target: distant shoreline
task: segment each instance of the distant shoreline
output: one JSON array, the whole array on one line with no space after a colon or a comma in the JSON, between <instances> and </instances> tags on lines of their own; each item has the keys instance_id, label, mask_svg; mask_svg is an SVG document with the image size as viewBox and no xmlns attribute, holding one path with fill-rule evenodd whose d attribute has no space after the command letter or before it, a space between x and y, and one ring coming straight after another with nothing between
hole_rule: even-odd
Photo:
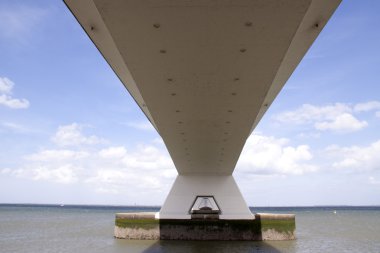
<instances>
[{"instance_id":1,"label":"distant shoreline","mask_svg":"<svg viewBox=\"0 0 380 253\"><path fill-rule=\"evenodd\" d=\"M38 204L30 203L0 203L0 207L47 207L70 208L75 208L108 209L116 209L125 208L134 210L143 209L160 209L162 206L154 205L111 205L89 204L44 204L36 203ZM276 210L301 210L305 209L324 210L369 210L373 210L380 209L380 205L316 205L314 206L251 206L248 208L255 210L255 209Z\"/></svg>"}]
</instances>

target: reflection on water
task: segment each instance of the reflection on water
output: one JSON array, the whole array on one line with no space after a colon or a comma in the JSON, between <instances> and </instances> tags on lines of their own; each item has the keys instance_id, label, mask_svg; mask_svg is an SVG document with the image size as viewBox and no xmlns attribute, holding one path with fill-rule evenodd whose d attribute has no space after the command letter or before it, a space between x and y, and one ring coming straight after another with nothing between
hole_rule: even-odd
<instances>
[{"instance_id":1,"label":"reflection on water","mask_svg":"<svg viewBox=\"0 0 380 253\"><path fill-rule=\"evenodd\" d=\"M262 242L228 242L224 241L220 242L215 241L213 242L202 242L200 241L183 243L179 242L166 241L158 242L144 252L182 252L186 253L207 252L235 253L236 252L242 253L249 252L274 252L272 253L280 252L279 250L269 244Z\"/></svg>"},{"instance_id":2,"label":"reflection on water","mask_svg":"<svg viewBox=\"0 0 380 253\"><path fill-rule=\"evenodd\" d=\"M260 242L238 241L138 241L116 240L117 248L126 250L124 252L133 252L156 253L166 252L171 253L179 252L184 253L207 253L211 252L230 253L257 253L266 252L270 253L287 252L295 252L295 241L279 242Z\"/></svg>"}]
</instances>

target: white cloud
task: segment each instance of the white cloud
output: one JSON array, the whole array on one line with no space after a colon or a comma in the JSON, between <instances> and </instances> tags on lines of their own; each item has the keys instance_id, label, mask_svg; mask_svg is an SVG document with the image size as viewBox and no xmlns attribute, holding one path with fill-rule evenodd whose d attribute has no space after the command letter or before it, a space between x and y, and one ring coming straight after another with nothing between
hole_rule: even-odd
<instances>
[{"instance_id":1,"label":"white cloud","mask_svg":"<svg viewBox=\"0 0 380 253\"><path fill-rule=\"evenodd\" d=\"M14 84L11 80L6 77L0 77L0 93L5 94L11 94L11 92L13 88Z\"/></svg>"},{"instance_id":2,"label":"white cloud","mask_svg":"<svg viewBox=\"0 0 380 253\"><path fill-rule=\"evenodd\" d=\"M31 179L37 181L47 181L56 183L67 184L71 184L75 183L79 180L78 175L78 171L79 173L83 168L73 166L72 164L67 164L59 166L52 166L47 163L42 165L30 164L25 165L25 167L17 169L13 169L7 168L0 171L2 175L7 175L15 177Z\"/></svg>"},{"instance_id":3,"label":"white cloud","mask_svg":"<svg viewBox=\"0 0 380 253\"><path fill-rule=\"evenodd\" d=\"M332 120L343 113L347 113L351 112L351 107L341 103L337 103L333 105L321 106L316 106L308 104L304 104L299 108L293 111L284 112L275 116L275 119L281 122L287 123L292 122L290 123L301 124L312 123L316 121L328 120Z\"/></svg>"},{"instance_id":4,"label":"white cloud","mask_svg":"<svg viewBox=\"0 0 380 253\"><path fill-rule=\"evenodd\" d=\"M30 170L31 174L31 178L34 180L42 180L65 184L70 184L74 183L78 181L78 179L76 171L81 169L77 168L70 164L66 164L57 168L41 167Z\"/></svg>"},{"instance_id":5,"label":"white cloud","mask_svg":"<svg viewBox=\"0 0 380 253\"><path fill-rule=\"evenodd\" d=\"M97 170L96 175L86 180L87 183L104 183L109 185L114 184L120 184L124 183L128 181L128 179L130 180L135 177L132 173L128 173L125 171L114 169L101 169Z\"/></svg>"},{"instance_id":6,"label":"white cloud","mask_svg":"<svg viewBox=\"0 0 380 253\"><path fill-rule=\"evenodd\" d=\"M378 180L375 178L371 176L368 178L369 183L373 185L380 185L380 180Z\"/></svg>"},{"instance_id":7,"label":"white cloud","mask_svg":"<svg viewBox=\"0 0 380 253\"><path fill-rule=\"evenodd\" d=\"M119 194L119 191L116 189L108 188L98 187L100 188L96 188L95 191L95 192L99 193L108 194Z\"/></svg>"},{"instance_id":8,"label":"white cloud","mask_svg":"<svg viewBox=\"0 0 380 253\"><path fill-rule=\"evenodd\" d=\"M288 123L310 125L315 129L321 131L329 131L345 133L350 132L358 131L368 126L367 121L359 119L353 114L376 109L380 104L380 102L374 101L369 101L371 102L357 104L353 106L349 104L337 103L331 105L319 106L305 104L295 110L281 113L275 116L274 119L282 123Z\"/></svg>"},{"instance_id":9,"label":"white cloud","mask_svg":"<svg viewBox=\"0 0 380 253\"><path fill-rule=\"evenodd\" d=\"M53 142L60 146L71 146L88 145L92 145L96 144L105 143L105 140L93 135L91 136L85 136L82 132L83 126L76 123L73 123L69 125L60 126L55 134L52 138Z\"/></svg>"},{"instance_id":10,"label":"white cloud","mask_svg":"<svg viewBox=\"0 0 380 253\"><path fill-rule=\"evenodd\" d=\"M380 109L380 102L378 101L368 101L370 102L363 103L359 103L354 106L354 111L357 112L365 112Z\"/></svg>"},{"instance_id":11,"label":"white cloud","mask_svg":"<svg viewBox=\"0 0 380 253\"><path fill-rule=\"evenodd\" d=\"M149 170L156 170L160 168L170 168L174 165L170 157L166 155L163 155L163 150L153 145L139 145L135 150L135 151L126 155L122 158L122 162L126 167L131 168Z\"/></svg>"},{"instance_id":12,"label":"white cloud","mask_svg":"<svg viewBox=\"0 0 380 253\"><path fill-rule=\"evenodd\" d=\"M13 171L9 168L4 168L0 170L0 174L9 174Z\"/></svg>"},{"instance_id":13,"label":"white cloud","mask_svg":"<svg viewBox=\"0 0 380 253\"><path fill-rule=\"evenodd\" d=\"M102 158L118 159L123 158L127 153L127 152L126 148L122 146L117 146L119 147L111 147L104 149L103 149L99 151L99 156Z\"/></svg>"},{"instance_id":14,"label":"white cloud","mask_svg":"<svg viewBox=\"0 0 380 253\"><path fill-rule=\"evenodd\" d=\"M297 134L297 138L304 139L316 139L320 138L320 133L318 132L302 132L299 134Z\"/></svg>"},{"instance_id":15,"label":"white cloud","mask_svg":"<svg viewBox=\"0 0 380 253\"><path fill-rule=\"evenodd\" d=\"M139 145L133 149L133 152L128 152L126 148L121 146L114 147L110 147L100 150L96 159L96 167L92 169L95 173L84 181L87 183L96 186L97 192L107 193L107 192L115 194L125 192L127 188L129 192L139 191L143 188L145 192L168 191L172 183L167 183L174 179L177 174L173 163L165 149L159 147L154 144Z\"/></svg>"},{"instance_id":16,"label":"white cloud","mask_svg":"<svg viewBox=\"0 0 380 253\"><path fill-rule=\"evenodd\" d=\"M380 111L378 111L375 113L376 117L380 118Z\"/></svg>"},{"instance_id":17,"label":"white cloud","mask_svg":"<svg viewBox=\"0 0 380 253\"><path fill-rule=\"evenodd\" d=\"M313 157L311 152L309 146L305 145L293 146L288 145L289 140L285 139L279 139L257 134L252 134L247 141L237 165L237 171L240 172L254 174L276 174L280 175L297 174L304 174L302 173L317 171L318 167L310 163Z\"/></svg>"},{"instance_id":18,"label":"white cloud","mask_svg":"<svg viewBox=\"0 0 380 253\"><path fill-rule=\"evenodd\" d=\"M88 158L90 154L88 152L84 151L63 150L43 150L39 152L25 157L28 160L33 161L46 162L50 162L48 161L54 162L66 160L68 161L84 159L84 158Z\"/></svg>"},{"instance_id":19,"label":"white cloud","mask_svg":"<svg viewBox=\"0 0 380 253\"><path fill-rule=\"evenodd\" d=\"M340 115L339 115L334 119L330 121L328 121L316 122L314 125L317 130L323 130L321 131L331 130L337 132L348 132L357 131L369 125L366 121L360 121L357 119L352 115L348 113L344 113Z\"/></svg>"},{"instance_id":20,"label":"white cloud","mask_svg":"<svg viewBox=\"0 0 380 253\"><path fill-rule=\"evenodd\" d=\"M13 98L11 94L12 94L12 90L14 86L14 83L9 79L5 77L0 77L0 105L3 105L12 109L21 109L28 108L30 104L28 100L24 99L21 99Z\"/></svg>"},{"instance_id":21,"label":"white cloud","mask_svg":"<svg viewBox=\"0 0 380 253\"><path fill-rule=\"evenodd\" d=\"M0 96L0 104L1 104L10 108L15 109L22 109L30 107L28 106L30 105L28 100L24 99L15 99L10 96L3 94L1 95Z\"/></svg>"},{"instance_id":22,"label":"white cloud","mask_svg":"<svg viewBox=\"0 0 380 253\"><path fill-rule=\"evenodd\" d=\"M338 169L348 171L363 171L380 170L380 139L379 141L374 142L367 146L358 146L342 147L335 145L330 146L325 149L325 153L331 160L332 167Z\"/></svg>"},{"instance_id":23,"label":"white cloud","mask_svg":"<svg viewBox=\"0 0 380 253\"><path fill-rule=\"evenodd\" d=\"M145 121L141 122L131 122L127 123L127 126L129 126L136 129L141 130L150 131L154 131L155 129L152 124L148 121Z\"/></svg>"},{"instance_id":24,"label":"white cloud","mask_svg":"<svg viewBox=\"0 0 380 253\"><path fill-rule=\"evenodd\" d=\"M155 139L150 143L142 145L138 145L129 151L123 146L111 146L103 147L80 144L90 144L97 143L101 138L92 136L88 136L83 133L80 125L74 123L69 125L59 127L52 140L59 147L51 149L43 149L37 152L24 156L24 163L18 168L12 169L8 168L0 171L2 175L25 178L33 180L44 181L65 184L84 184L92 188L95 192L105 194L123 194L123 196L129 196L134 198L135 192L139 192L143 191L148 196L166 191L167 192L171 186L172 182L177 174L173 163L163 144ZM60 146L69 146L75 144L75 147L62 149Z\"/></svg>"}]
</instances>

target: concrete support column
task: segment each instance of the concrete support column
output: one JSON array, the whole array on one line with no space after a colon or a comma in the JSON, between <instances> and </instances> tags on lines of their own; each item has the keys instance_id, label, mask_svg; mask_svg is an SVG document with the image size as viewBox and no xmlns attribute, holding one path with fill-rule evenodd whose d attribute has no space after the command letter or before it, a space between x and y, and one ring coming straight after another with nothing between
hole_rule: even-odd
<instances>
[{"instance_id":1,"label":"concrete support column","mask_svg":"<svg viewBox=\"0 0 380 253\"><path fill-rule=\"evenodd\" d=\"M191 219L191 216L189 212L196 197L204 195L213 196L221 211L219 218L222 219L246 219L250 220L254 218L247 205L232 175L213 175L192 174L188 175L178 175L159 213L159 219Z\"/></svg>"}]
</instances>

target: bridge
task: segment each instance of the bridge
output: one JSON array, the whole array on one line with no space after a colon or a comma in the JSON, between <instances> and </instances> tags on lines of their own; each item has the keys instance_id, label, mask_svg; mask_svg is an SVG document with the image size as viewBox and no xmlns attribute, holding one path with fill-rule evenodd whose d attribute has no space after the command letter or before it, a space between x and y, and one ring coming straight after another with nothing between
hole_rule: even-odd
<instances>
[{"instance_id":1,"label":"bridge","mask_svg":"<svg viewBox=\"0 0 380 253\"><path fill-rule=\"evenodd\" d=\"M255 219L242 196L232 174L246 141L305 54L317 37L339 4L339 0L143 0L65 0L66 4L90 38L162 138L178 171L178 175L168 196L156 218L163 219L190 219L197 214L213 214L224 220L250 220Z\"/></svg>"}]
</instances>

